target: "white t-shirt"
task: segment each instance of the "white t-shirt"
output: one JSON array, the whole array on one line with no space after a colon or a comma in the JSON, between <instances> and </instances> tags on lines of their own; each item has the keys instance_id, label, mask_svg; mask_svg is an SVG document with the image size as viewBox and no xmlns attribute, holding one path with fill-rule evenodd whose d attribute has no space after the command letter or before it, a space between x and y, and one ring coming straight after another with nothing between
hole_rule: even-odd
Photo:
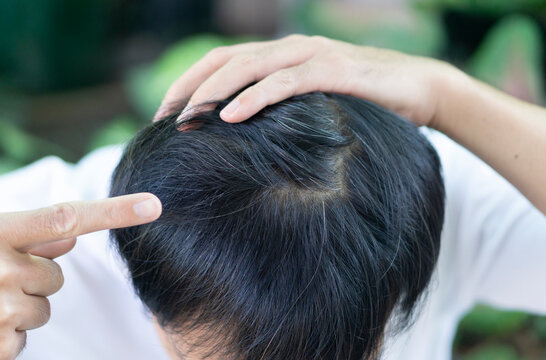
<instances>
[{"instance_id":1,"label":"white t-shirt","mask_svg":"<svg viewBox=\"0 0 546 360\"><path fill-rule=\"evenodd\" d=\"M546 314L546 218L506 181L473 155L441 134L431 131L428 135L442 159L447 194L446 213L440 256L427 298L416 322L408 331L386 342L384 359L391 360L405 359L442 360L451 358L451 343L460 317L478 301L501 307ZM63 270L65 281L64 287L56 294L50 297L52 314L50 321L44 327L28 332L27 347L18 358L27 360L36 359L74 360L167 359L154 330L151 319L132 290L125 267L109 244L108 233L104 231L80 237L73 251L57 259ZM121 156L122 147L116 146L95 151L75 165L68 164L57 158L49 157L0 178L0 211L26 210L66 201L105 198L108 193L110 177Z\"/></svg>"}]
</instances>

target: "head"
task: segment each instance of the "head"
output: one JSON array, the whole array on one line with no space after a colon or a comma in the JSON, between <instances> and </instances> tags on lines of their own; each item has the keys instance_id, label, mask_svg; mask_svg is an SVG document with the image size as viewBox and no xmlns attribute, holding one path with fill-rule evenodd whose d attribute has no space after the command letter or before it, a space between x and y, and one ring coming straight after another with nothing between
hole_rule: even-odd
<instances>
[{"instance_id":1,"label":"head","mask_svg":"<svg viewBox=\"0 0 546 360\"><path fill-rule=\"evenodd\" d=\"M414 125L369 102L344 95L313 93L295 97L266 108L244 123L230 124L220 120L219 111L226 102L220 103L216 109L196 114L181 125L175 122L177 114L145 127L128 145L113 176L111 196L139 192L153 192L163 202L163 215L153 223L112 231L114 243L128 266L136 293L154 316L160 333L173 358L184 359L283 360L289 359L322 360L360 360L378 358L384 337L407 328L425 292L438 257L444 207L444 190L437 153Z\"/></svg>"}]
</instances>

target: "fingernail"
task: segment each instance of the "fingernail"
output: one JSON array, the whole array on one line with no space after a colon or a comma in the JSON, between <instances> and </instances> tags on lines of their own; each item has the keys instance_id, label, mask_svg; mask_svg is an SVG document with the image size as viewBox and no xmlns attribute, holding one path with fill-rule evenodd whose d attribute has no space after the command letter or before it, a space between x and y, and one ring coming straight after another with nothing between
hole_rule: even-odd
<instances>
[{"instance_id":1,"label":"fingernail","mask_svg":"<svg viewBox=\"0 0 546 360\"><path fill-rule=\"evenodd\" d=\"M142 218L150 218L158 214L158 205L156 200L152 198L151 199L145 200L138 203L133 206L133 209L136 215Z\"/></svg>"},{"instance_id":2,"label":"fingernail","mask_svg":"<svg viewBox=\"0 0 546 360\"><path fill-rule=\"evenodd\" d=\"M195 112L191 106L189 105L187 105L182 111L178 117L176 121L177 122L179 122L185 119L192 117Z\"/></svg>"},{"instance_id":3,"label":"fingernail","mask_svg":"<svg viewBox=\"0 0 546 360\"><path fill-rule=\"evenodd\" d=\"M169 107L165 104L161 104L153 118L153 122L156 122L167 116L169 112Z\"/></svg>"},{"instance_id":4,"label":"fingernail","mask_svg":"<svg viewBox=\"0 0 546 360\"><path fill-rule=\"evenodd\" d=\"M239 107L240 103L238 99L236 99L231 102L221 111L220 115L222 116L231 117Z\"/></svg>"}]
</instances>

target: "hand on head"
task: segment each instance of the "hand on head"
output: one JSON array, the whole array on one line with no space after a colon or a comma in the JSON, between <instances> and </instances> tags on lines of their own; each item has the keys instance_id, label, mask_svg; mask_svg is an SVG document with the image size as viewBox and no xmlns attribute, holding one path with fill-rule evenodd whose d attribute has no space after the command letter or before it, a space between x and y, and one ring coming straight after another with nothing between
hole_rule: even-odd
<instances>
[{"instance_id":1,"label":"hand on head","mask_svg":"<svg viewBox=\"0 0 546 360\"><path fill-rule=\"evenodd\" d=\"M217 48L211 51L175 81L168 91L154 120L158 120L168 113L172 105L190 97L188 108L213 100L224 100L252 82L257 82L245 90L223 109L221 116L226 122L242 122L268 105L276 103L292 96L314 91L332 92L351 95L373 101L408 118L418 125L429 125L433 118L437 100L435 88L437 75L443 71L446 64L436 60L412 56L389 50L354 45L317 36L292 35L281 39L263 42L255 42ZM186 116L192 111L184 111L181 116Z\"/></svg>"},{"instance_id":2,"label":"hand on head","mask_svg":"<svg viewBox=\"0 0 546 360\"><path fill-rule=\"evenodd\" d=\"M211 51L175 81L169 90L154 120L158 120L173 111L173 105L190 98L187 111L182 111L180 118L191 117L192 107L216 100L224 100L249 84L257 82L243 91L224 107L220 115L224 121L237 123L246 120L266 106L303 93L318 91L346 94L372 101L410 120L417 125L425 125L440 131L471 151L497 171L522 192L537 208L546 214L546 173L542 154L546 152L546 109L517 100L474 79L447 63L434 59L408 55L390 50L354 45L318 36L292 35L278 40L249 43L217 48Z\"/></svg>"},{"instance_id":3,"label":"hand on head","mask_svg":"<svg viewBox=\"0 0 546 360\"><path fill-rule=\"evenodd\" d=\"M425 125L438 129L468 148L508 179L541 210L546 213L546 198L543 161L544 131L544 109L520 102L474 81L448 64L437 60L408 55L394 51L354 45L317 36L292 35L278 40L242 44L214 49L172 84L154 120L158 120L173 111L171 105L189 98L188 111L183 111L181 117L191 116L191 108L206 102L226 99L249 84L256 83L240 93L220 114L223 120L234 123L244 121L265 107L293 96L314 91L330 92L351 95L370 100L407 118L417 125ZM69 203L29 212L0 214L0 359L13 359L24 346L25 331L45 324L49 318L49 301L45 298L59 290L63 282L61 269L52 259L72 250L77 235L108 228L117 228L141 224L157 219L161 213L161 203L152 194L136 194L93 202ZM537 169L530 178L528 169ZM520 160L513 162L515 152ZM493 138L497 141L482 141Z\"/></svg>"}]
</instances>

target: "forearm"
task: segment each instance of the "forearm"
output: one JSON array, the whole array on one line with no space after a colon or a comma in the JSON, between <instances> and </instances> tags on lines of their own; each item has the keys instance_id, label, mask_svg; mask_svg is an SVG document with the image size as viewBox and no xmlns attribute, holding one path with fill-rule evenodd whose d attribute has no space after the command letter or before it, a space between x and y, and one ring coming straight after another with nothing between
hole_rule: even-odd
<instances>
[{"instance_id":1,"label":"forearm","mask_svg":"<svg viewBox=\"0 0 546 360\"><path fill-rule=\"evenodd\" d=\"M373 101L407 118L417 125L428 125L446 134L476 154L514 185L540 210L546 215L546 110L520 101L477 81L441 61L408 55L394 51L350 44L321 37L295 35L268 42L243 44L215 49L193 66L172 85L163 102L162 109L168 109L169 105L186 98L191 94L190 107L206 102L212 98L224 99L254 80L258 82L244 90L219 113L226 122L243 122L266 106L296 95L316 91L325 91L348 94ZM161 109L156 116L156 120L165 115Z\"/></svg>"},{"instance_id":2,"label":"forearm","mask_svg":"<svg viewBox=\"0 0 546 360\"><path fill-rule=\"evenodd\" d=\"M546 110L542 108L519 100L499 91L452 68L445 79L438 84L439 97L435 116L430 125L453 139L477 155L509 181L541 211L546 215Z\"/></svg>"}]
</instances>

